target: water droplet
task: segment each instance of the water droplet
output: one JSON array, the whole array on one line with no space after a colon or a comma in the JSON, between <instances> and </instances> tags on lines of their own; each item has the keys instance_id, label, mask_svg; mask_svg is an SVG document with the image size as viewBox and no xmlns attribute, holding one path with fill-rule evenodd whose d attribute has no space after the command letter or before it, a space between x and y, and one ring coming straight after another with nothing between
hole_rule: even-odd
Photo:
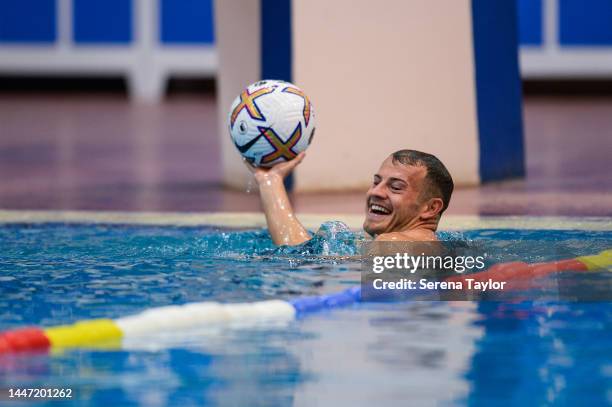
<instances>
[{"instance_id":1,"label":"water droplet","mask_svg":"<svg viewBox=\"0 0 612 407\"><path fill-rule=\"evenodd\" d=\"M250 177L248 180L246 188L246 193L250 194L255 188L255 182L254 177Z\"/></svg>"}]
</instances>

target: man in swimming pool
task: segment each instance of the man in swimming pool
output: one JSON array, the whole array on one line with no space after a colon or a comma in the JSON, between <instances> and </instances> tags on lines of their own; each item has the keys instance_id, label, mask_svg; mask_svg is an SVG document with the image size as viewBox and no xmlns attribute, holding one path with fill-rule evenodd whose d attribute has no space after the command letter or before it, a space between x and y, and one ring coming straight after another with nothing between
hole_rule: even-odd
<instances>
[{"instance_id":1,"label":"man in swimming pool","mask_svg":"<svg viewBox=\"0 0 612 407\"><path fill-rule=\"evenodd\" d=\"M454 185L452 178L445 166L433 155L413 150L401 150L392 154L383 161L366 195L366 217L362 228L377 241L437 241L435 233L441 216L448 206ZM284 178L304 159L305 154L301 153L291 161L279 164L269 169L257 168L247 163L259 186L260 196L270 233L275 244L280 245L298 245L310 239L310 235L295 216L283 183Z\"/></svg>"}]
</instances>

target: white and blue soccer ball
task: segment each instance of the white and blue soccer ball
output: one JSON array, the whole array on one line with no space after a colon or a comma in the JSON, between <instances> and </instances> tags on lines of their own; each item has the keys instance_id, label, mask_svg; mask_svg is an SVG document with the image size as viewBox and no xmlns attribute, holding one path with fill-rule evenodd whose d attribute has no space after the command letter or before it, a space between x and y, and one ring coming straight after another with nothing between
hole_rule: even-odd
<instances>
[{"instance_id":1,"label":"white and blue soccer ball","mask_svg":"<svg viewBox=\"0 0 612 407\"><path fill-rule=\"evenodd\" d=\"M313 108L309 98L300 88L288 82L276 80L262 80L249 86L233 101L228 116L229 131L233 142L243 157L254 165L261 167L271 167L279 163L292 160L301 152L307 149L313 138L315 130L315 121Z\"/></svg>"}]
</instances>

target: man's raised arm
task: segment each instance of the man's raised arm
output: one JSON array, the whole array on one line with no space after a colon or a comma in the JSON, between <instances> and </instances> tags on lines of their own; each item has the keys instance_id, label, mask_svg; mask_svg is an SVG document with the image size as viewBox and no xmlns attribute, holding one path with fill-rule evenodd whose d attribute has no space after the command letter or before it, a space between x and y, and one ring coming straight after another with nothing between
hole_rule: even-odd
<instances>
[{"instance_id":1,"label":"man's raised arm","mask_svg":"<svg viewBox=\"0 0 612 407\"><path fill-rule=\"evenodd\" d=\"M280 245L297 245L311 239L310 235L296 217L290 202L283 182L286 176L303 160L306 153L302 152L294 159L290 161L278 164L269 169L256 167L245 161L248 167L253 174L258 185L261 201L266 218L269 231L275 244Z\"/></svg>"}]
</instances>

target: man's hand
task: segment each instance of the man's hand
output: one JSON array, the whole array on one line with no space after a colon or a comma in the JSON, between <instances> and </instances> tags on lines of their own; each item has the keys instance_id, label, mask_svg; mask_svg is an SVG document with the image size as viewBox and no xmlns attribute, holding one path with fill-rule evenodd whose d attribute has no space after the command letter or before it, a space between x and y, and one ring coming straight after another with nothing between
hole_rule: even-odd
<instances>
[{"instance_id":1,"label":"man's hand","mask_svg":"<svg viewBox=\"0 0 612 407\"><path fill-rule=\"evenodd\" d=\"M305 152L300 152L293 160L277 164L270 168L256 167L245 159L242 159L247 167L254 176L258 184L260 184L271 178L278 178L279 180L283 180L301 163L305 156Z\"/></svg>"}]
</instances>

